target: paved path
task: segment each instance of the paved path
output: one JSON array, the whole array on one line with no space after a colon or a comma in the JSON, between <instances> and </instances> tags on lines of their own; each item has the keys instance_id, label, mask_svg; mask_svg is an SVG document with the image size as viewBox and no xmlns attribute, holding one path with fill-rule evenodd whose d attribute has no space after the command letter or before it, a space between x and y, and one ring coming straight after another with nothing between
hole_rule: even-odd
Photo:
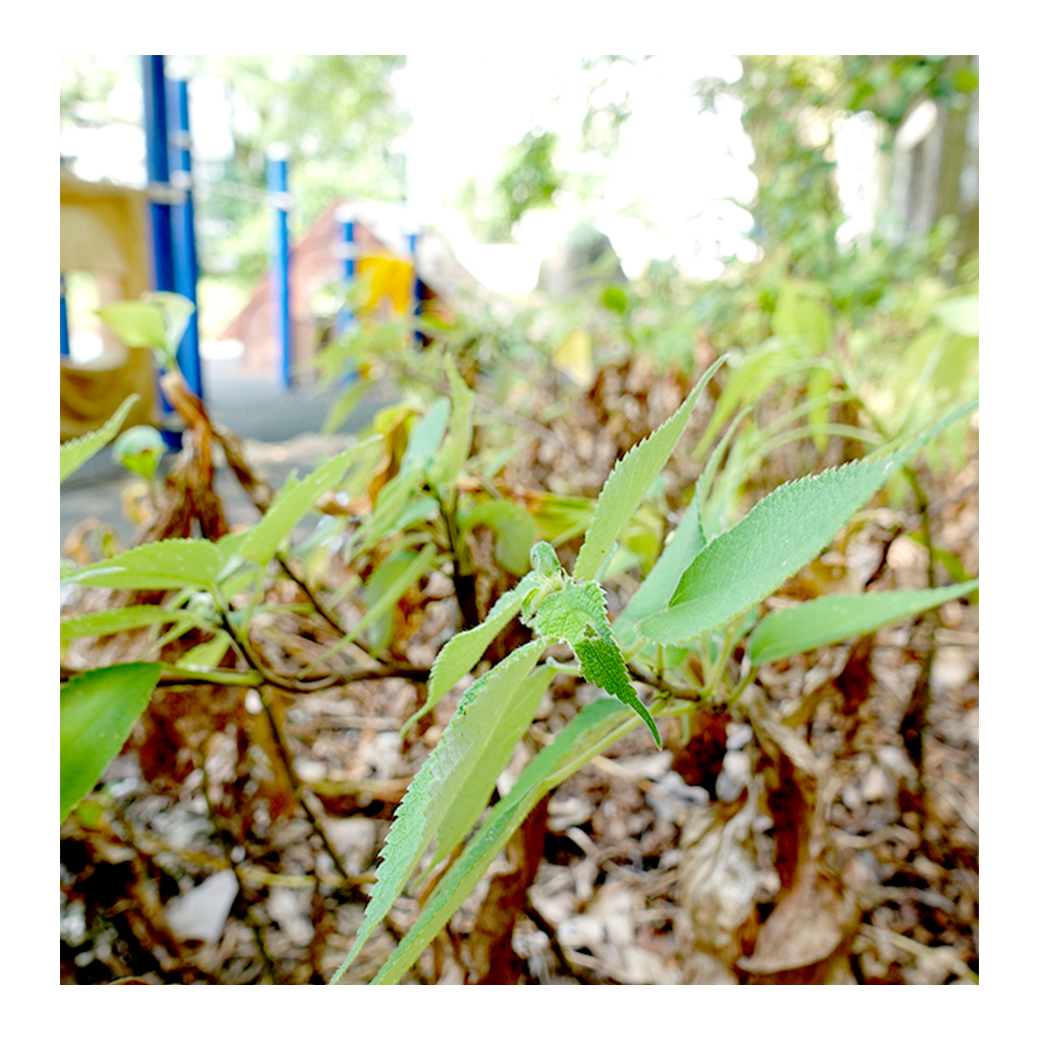
<instances>
[{"instance_id":1,"label":"paved path","mask_svg":"<svg viewBox=\"0 0 1040 1040\"><path fill-rule=\"evenodd\" d=\"M339 433L324 438L319 433L329 408L339 394L335 391L304 388L284 390L272 380L241 373L237 359L204 360L203 385L206 406L212 419L245 439L248 459L275 488L279 488L293 468L304 475L318 462L346 446L351 434L367 425L378 410L392 400L390 393L375 391L354 412ZM110 525L125 541L132 535L132 526L121 511L120 492L137 478L112 461L110 449L105 448L61 485L61 540L83 519L95 517ZM217 483L231 523L253 522L258 514L226 468L218 474Z\"/></svg>"}]
</instances>

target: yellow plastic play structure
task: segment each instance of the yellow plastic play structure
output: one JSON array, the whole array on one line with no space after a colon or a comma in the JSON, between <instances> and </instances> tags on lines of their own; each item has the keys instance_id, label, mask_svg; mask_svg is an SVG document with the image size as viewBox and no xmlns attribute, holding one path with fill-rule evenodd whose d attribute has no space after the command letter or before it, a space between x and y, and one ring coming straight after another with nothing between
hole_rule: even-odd
<instances>
[{"instance_id":1,"label":"yellow plastic play structure","mask_svg":"<svg viewBox=\"0 0 1040 1040\"><path fill-rule=\"evenodd\" d=\"M61 271L64 276L80 271L94 280L100 306L125 299L136 299L149 288L146 246L146 194L111 184L84 182L63 171L61 177L60 230ZM76 362L65 356L61 358L61 442L99 428L132 392L141 398L131 410L123 426L155 423L156 393L153 354L148 348L127 347L103 326L98 329L102 345L101 355L86 362Z\"/></svg>"},{"instance_id":2,"label":"yellow plastic play structure","mask_svg":"<svg viewBox=\"0 0 1040 1040\"><path fill-rule=\"evenodd\" d=\"M358 278L370 278L370 292L368 300L358 308L358 316L366 318L402 317L408 315L414 306L413 293L414 270L412 264L396 257L388 251L362 255L357 262Z\"/></svg>"}]
</instances>

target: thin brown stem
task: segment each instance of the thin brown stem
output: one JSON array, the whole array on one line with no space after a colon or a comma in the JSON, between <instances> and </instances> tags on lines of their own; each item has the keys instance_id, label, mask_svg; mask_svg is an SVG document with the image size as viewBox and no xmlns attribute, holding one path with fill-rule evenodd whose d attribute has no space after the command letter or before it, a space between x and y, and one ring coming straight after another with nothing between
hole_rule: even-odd
<instances>
[{"instance_id":1,"label":"thin brown stem","mask_svg":"<svg viewBox=\"0 0 1040 1040\"><path fill-rule=\"evenodd\" d=\"M266 684L295 693L307 693L319 691L343 684L344 678L340 675L331 675L313 682L301 683L280 675L270 670L250 646L247 638L236 630L224 606L220 604L218 608L221 619L221 626L228 634L248 665L260 674Z\"/></svg>"},{"instance_id":2,"label":"thin brown stem","mask_svg":"<svg viewBox=\"0 0 1040 1040\"><path fill-rule=\"evenodd\" d=\"M601 985L601 979L593 973L571 961L560 941L555 925L540 913L528 896L525 903L523 912L548 939L550 946L560 966L561 971L566 975L585 985Z\"/></svg>"},{"instance_id":3,"label":"thin brown stem","mask_svg":"<svg viewBox=\"0 0 1040 1040\"><path fill-rule=\"evenodd\" d=\"M304 593L317 612L334 630L340 636L346 636L346 631L335 617L322 604L316 594L310 587L306 580L296 574L291 567L287 558L284 553L278 552L275 557L284 572Z\"/></svg>"},{"instance_id":4,"label":"thin brown stem","mask_svg":"<svg viewBox=\"0 0 1040 1040\"><path fill-rule=\"evenodd\" d=\"M315 807L307 796L312 794L298 776L279 724L270 703L270 696L261 697L265 714L271 730L274 742L293 787L295 796L307 815L315 832L318 836L341 878L347 887L355 887L358 883L350 874L330 839L323 823L321 810Z\"/></svg>"}]
</instances>

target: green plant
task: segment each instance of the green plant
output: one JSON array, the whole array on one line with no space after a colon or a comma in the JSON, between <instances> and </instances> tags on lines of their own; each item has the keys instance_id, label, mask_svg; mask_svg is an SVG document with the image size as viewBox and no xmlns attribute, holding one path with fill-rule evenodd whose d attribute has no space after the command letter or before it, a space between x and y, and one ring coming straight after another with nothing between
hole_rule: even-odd
<instances>
[{"instance_id":1,"label":"green plant","mask_svg":"<svg viewBox=\"0 0 1040 1040\"><path fill-rule=\"evenodd\" d=\"M407 882L425 852L433 851L431 868L450 854L482 814L490 791L554 673L576 669L622 702L599 701L587 708L527 768L509 794L491 812L429 896L418 920L374 981L396 982L455 910L529 810L549 790L636 724L623 705L633 708L660 742L652 716L684 715L713 700L735 701L753 680L757 666L785 652L799 652L869 630L975 590L978 580L924 593L825 598L754 624L759 602L817 554L899 466L940 430L972 409L965 406L899 450L781 487L730 529L708 543L698 525L696 499L677 535L612 629L603 608L603 590L596 578L620 533L675 446L696 396L714 370L708 372L672 421L627 455L616 467L599 500L572 574L567 576L547 543L533 547L531 573L498 603L482 626L458 635L441 651L431 676L429 705L474 666L501 626L518 611L537 636L489 670L467 690L439 744L413 782L395 818L363 924L351 952L332 980L338 981ZM670 646L700 651L705 682L698 684L683 663L664 664ZM739 641L749 636L749 668L732 686L725 677L727 661ZM551 658L538 663L548 646L565 640L572 646L578 663L569 667ZM633 676L655 690L658 697L648 712L630 684ZM635 636L623 650L615 638L619 628Z\"/></svg>"},{"instance_id":2,"label":"green plant","mask_svg":"<svg viewBox=\"0 0 1040 1040\"><path fill-rule=\"evenodd\" d=\"M61 618L62 641L146 632L133 663L69 674L62 691L62 813L91 789L158 683L309 693L368 677L411 674L385 654L393 633L387 626L396 605L430 573L449 571L464 626L443 645L427 675L425 700L404 729L417 724L468 674L475 677L399 806L355 946L333 980L340 980L422 862L432 886L419 917L375 979L382 984L399 980L460 904L536 804L582 765L642 724L659 744L662 719L686 719L710 704L736 705L753 687L762 664L860 634L976 592L978 578L935 589L821 597L799 606L764 612L763 600L822 552L851 518L928 443L975 409L973 404L956 409L918 434L858 461L784 484L731 525L716 499L727 490L725 456L729 433L718 443L671 535L639 540L653 526L639 512L660 493L660 479L704 390L720 372L724 358L708 368L669 420L620 458L595 501L552 520L502 497L475 502L467 489L488 459L473 450L478 397L450 362L438 361L447 376L447 395L388 411L378 429L262 503L262 518L249 528L211 538L166 538L64 574L63 581L130 597L103 610ZM268 599L277 572L306 592L311 612L338 631L304 670L288 673L266 661L252 634L280 612L301 609ZM505 797L488 809L493 789L555 677L580 675L609 695L587 705L535 756ZM479 616L469 535L482 524L492 530L497 558L521 579ZM613 579L640 561L630 545L641 544L647 565L620 612L608 611ZM352 573L323 595L309 584L334 546ZM62 476L115 434L118 417L86 445L73 443L62 450ZM517 617L530 633L510 640L501 654L492 647ZM367 500L357 519L349 521L337 503L343 494ZM294 543L293 532L315 510L325 517L312 534ZM341 654L350 643L364 651L376 665L361 669ZM351 624L342 626L332 607L350 599L357 607ZM320 812L307 810L325 844ZM562 551L583 534L577 555ZM276 742L279 726L264 695ZM133 602L138 592L160 601Z\"/></svg>"},{"instance_id":3,"label":"green plant","mask_svg":"<svg viewBox=\"0 0 1040 1040\"><path fill-rule=\"evenodd\" d=\"M93 669L71 677L61 688L61 741L60 760L62 820L93 787L111 759L118 753L158 682L161 669L156 663L138 663ZM153 348L169 371L178 375L176 351L194 308L186 298L170 293L145 293L139 301L123 301L102 309L99 315L130 345ZM120 435L113 450L113 457L151 482L165 448L157 431L139 425ZM100 429L61 446L60 478L62 482L116 437L137 395L130 396ZM177 613L142 607L96 615L78 626L78 635L98 636L172 619ZM75 637L77 626L62 624L62 641ZM63 567L62 585L72 581L67 568Z\"/></svg>"},{"instance_id":4,"label":"green plant","mask_svg":"<svg viewBox=\"0 0 1040 1040\"><path fill-rule=\"evenodd\" d=\"M92 670L81 674L62 686L60 709L60 789L62 821L81 798L91 790L109 762L119 751L158 681L160 670L158 664L130 664ZM117 434L138 395L131 395L99 430L61 446L60 480L64 480L84 464ZM105 625L96 623L96 631L102 631Z\"/></svg>"}]
</instances>

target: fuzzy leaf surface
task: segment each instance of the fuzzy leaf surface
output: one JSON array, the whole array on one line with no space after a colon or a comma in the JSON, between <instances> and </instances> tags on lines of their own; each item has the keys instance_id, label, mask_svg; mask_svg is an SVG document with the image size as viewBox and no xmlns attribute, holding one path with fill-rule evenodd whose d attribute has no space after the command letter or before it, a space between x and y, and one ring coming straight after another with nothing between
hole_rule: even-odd
<instances>
[{"instance_id":1,"label":"fuzzy leaf surface","mask_svg":"<svg viewBox=\"0 0 1040 1040\"><path fill-rule=\"evenodd\" d=\"M450 812L464 817L476 803L470 792L485 789L490 772L492 786L499 775L486 767L499 759L486 757L493 746L498 723L508 711L510 698L530 672L545 645L537 639L521 647L472 684L463 697L436 747L414 778L396 812L376 874L376 881L353 947L332 981L345 971L408 882L425 850L435 841ZM451 851L438 841L435 853L438 860Z\"/></svg>"},{"instance_id":2,"label":"fuzzy leaf surface","mask_svg":"<svg viewBox=\"0 0 1040 1040\"><path fill-rule=\"evenodd\" d=\"M447 854L463 841L486 807L492 791L502 773L509 764L518 742L527 731L556 670L551 662L537 667L517 685L514 691L502 706L501 712L494 721L494 732L490 733L480 771L467 785L464 798L457 798L447 814L437 836L438 850Z\"/></svg>"},{"instance_id":3,"label":"fuzzy leaf surface","mask_svg":"<svg viewBox=\"0 0 1040 1040\"><path fill-rule=\"evenodd\" d=\"M661 746L660 736L653 718L640 700L629 678L624 658L610 628L603 590L596 581L575 583L566 578L560 591L549 594L538 607L534 623L539 634L550 639L563 640L570 644L582 667L582 673L587 680L631 707L649 727L657 744Z\"/></svg>"},{"instance_id":4,"label":"fuzzy leaf surface","mask_svg":"<svg viewBox=\"0 0 1040 1040\"><path fill-rule=\"evenodd\" d=\"M891 475L942 429L977 406L974 402L955 411L896 452L847 465L785 484L757 503L745 517L706 546L682 576L667 609L642 620L636 630L649 640L663 644L681 643L726 622L753 606L813 559L831 542L840 529Z\"/></svg>"},{"instance_id":5,"label":"fuzzy leaf surface","mask_svg":"<svg viewBox=\"0 0 1040 1040\"><path fill-rule=\"evenodd\" d=\"M404 724L405 731L419 718L425 714L461 679L478 663L493 640L520 611L524 597L538 586L535 575L528 575L513 589L501 596L482 623L470 629L458 633L442 648L433 664L428 685L426 703Z\"/></svg>"},{"instance_id":6,"label":"fuzzy leaf surface","mask_svg":"<svg viewBox=\"0 0 1040 1040\"><path fill-rule=\"evenodd\" d=\"M752 664L759 665L858 636L931 609L949 600L964 597L979 587L979 579L935 589L880 592L855 596L824 596L800 605L773 612L760 622L753 633L748 647Z\"/></svg>"},{"instance_id":7,"label":"fuzzy leaf surface","mask_svg":"<svg viewBox=\"0 0 1040 1040\"><path fill-rule=\"evenodd\" d=\"M698 500L695 495L656 563L613 624L614 631L620 643L626 645L636 641L636 622L666 608L683 573L704 546L704 539L700 523Z\"/></svg>"},{"instance_id":8,"label":"fuzzy leaf surface","mask_svg":"<svg viewBox=\"0 0 1040 1040\"><path fill-rule=\"evenodd\" d=\"M139 399L139 394L131 394L119 407L109 420L100 429L64 443L60 449L60 482L64 480L83 465L111 440L115 437L131 408Z\"/></svg>"},{"instance_id":9,"label":"fuzzy leaf surface","mask_svg":"<svg viewBox=\"0 0 1040 1040\"><path fill-rule=\"evenodd\" d=\"M146 706L160 676L161 666L157 663L130 663L97 669L78 676L61 687L60 704L60 797L62 822L76 804L92 789L108 764L127 740L135 722Z\"/></svg>"},{"instance_id":10,"label":"fuzzy leaf surface","mask_svg":"<svg viewBox=\"0 0 1040 1040\"><path fill-rule=\"evenodd\" d=\"M600 494L573 571L574 581L584 581L595 577L622 530L631 518L673 452L701 392L725 359L720 357L704 374L678 410L654 432L625 454L614 466Z\"/></svg>"},{"instance_id":11,"label":"fuzzy leaf surface","mask_svg":"<svg viewBox=\"0 0 1040 1040\"><path fill-rule=\"evenodd\" d=\"M373 980L373 984L393 985L405 974L474 888L492 862L527 816L544 796L636 724L623 706L609 699L598 699L585 707L530 763L506 796L497 804L423 907L420 917Z\"/></svg>"}]
</instances>

